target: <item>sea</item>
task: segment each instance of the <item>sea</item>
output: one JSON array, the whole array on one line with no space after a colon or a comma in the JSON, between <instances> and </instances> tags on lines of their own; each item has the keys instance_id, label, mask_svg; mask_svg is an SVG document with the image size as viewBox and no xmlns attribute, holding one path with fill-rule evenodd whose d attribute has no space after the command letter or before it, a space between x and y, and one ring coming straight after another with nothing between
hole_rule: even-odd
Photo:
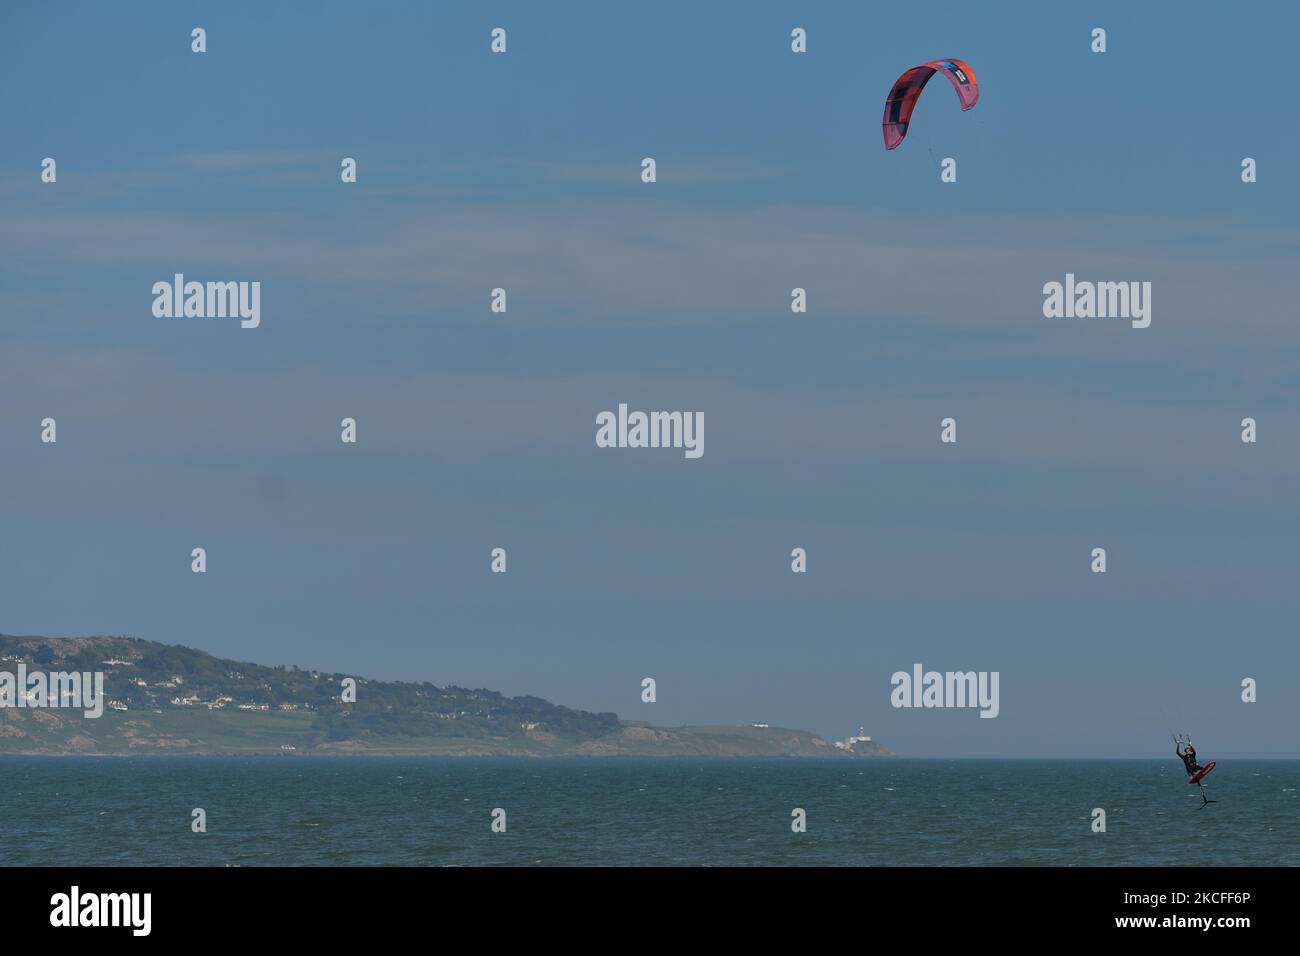
<instances>
[{"instance_id":1,"label":"sea","mask_svg":"<svg viewBox=\"0 0 1300 956\"><path fill-rule=\"evenodd\" d=\"M1300 761L1222 760L1207 780L1207 807L1176 760L715 759L323 758L288 755L283 757L0 757L0 865L333 866L973 866L1247 866L1300 864ZM193 832L194 809L203 809L207 832ZM791 830L797 809L805 811L806 833ZM504 811L505 832L493 830L494 811Z\"/></svg>"}]
</instances>

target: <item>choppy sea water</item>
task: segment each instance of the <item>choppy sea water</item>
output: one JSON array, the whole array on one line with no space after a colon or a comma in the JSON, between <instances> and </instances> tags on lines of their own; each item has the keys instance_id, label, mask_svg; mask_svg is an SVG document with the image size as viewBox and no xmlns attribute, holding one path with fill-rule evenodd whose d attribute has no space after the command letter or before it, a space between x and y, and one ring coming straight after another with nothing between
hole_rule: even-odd
<instances>
[{"instance_id":1,"label":"choppy sea water","mask_svg":"<svg viewBox=\"0 0 1300 956\"><path fill-rule=\"evenodd\" d=\"M1221 761L1208 781L1213 804L1205 808L1176 761L918 760L846 760L235 758L0 758L0 865L662 865L677 866L778 865L1300 865L1300 761ZM207 833L191 833L191 809L207 811ZM791 832L791 810L807 810L807 833ZM491 832L492 810L506 810L506 833ZM1092 810L1106 810L1106 833L1092 832Z\"/></svg>"}]
</instances>

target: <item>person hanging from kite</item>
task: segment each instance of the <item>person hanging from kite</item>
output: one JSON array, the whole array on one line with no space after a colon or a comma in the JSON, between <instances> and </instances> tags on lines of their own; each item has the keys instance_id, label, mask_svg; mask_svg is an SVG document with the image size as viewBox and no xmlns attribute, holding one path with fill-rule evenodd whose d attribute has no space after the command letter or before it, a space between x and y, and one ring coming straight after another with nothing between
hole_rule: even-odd
<instances>
[{"instance_id":1,"label":"person hanging from kite","mask_svg":"<svg viewBox=\"0 0 1300 956\"><path fill-rule=\"evenodd\" d=\"M1175 735L1176 753L1183 761L1189 777L1188 784L1195 784L1199 787L1203 800L1202 808L1209 803L1217 802L1206 797L1202 780L1216 765L1216 761L1211 761L1203 767L1198 764L1196 752L1188 735L1184 741L1182 735Z\"/></svg>"},{"instance_id":2,"label":"person hanging from kite","mask_svg":"<svg viewBox=\"0 0 1300 956\"><path fill-rule=\"evenodd\" d=\"M1189 736L1184 743L1180 734L1175 738L1176 742L1176 753L1184 762L1188 775L1193 776L1202 768L1196 761L1196 753Z\"/></svg>"}]
</instances>

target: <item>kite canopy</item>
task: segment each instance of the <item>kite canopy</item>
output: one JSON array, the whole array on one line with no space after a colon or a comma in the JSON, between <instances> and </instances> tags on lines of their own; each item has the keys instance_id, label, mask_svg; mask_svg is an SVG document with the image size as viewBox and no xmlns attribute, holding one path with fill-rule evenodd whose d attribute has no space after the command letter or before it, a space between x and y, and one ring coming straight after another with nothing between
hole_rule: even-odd
<instances>
[{"instance_id":1,"label":"kite canopy","mask_svg":"<svg viewBox=\"0 0 1300 956\"><path fill-rule=\"evenodd\" d=\"M911 68L902 74L894 84L886 100L882 125L886 148L892 150L901 144L906 135L912 113L916 103L927 82L937 72L943 73L952 84L959 98L962 111L969 110L977 103L979 94L976 77L970 66L963 61L954 59L941 59Z\"/></svg>"}]
</instances>

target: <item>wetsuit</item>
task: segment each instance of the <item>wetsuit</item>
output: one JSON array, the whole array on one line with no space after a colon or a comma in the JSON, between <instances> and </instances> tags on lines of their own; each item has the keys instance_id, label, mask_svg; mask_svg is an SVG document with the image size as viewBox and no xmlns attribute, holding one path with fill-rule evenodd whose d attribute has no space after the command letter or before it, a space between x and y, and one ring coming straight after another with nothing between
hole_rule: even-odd
<instances>
[{"instance_id":1,"label":"wetsuit","mask_svg":"<svg viewBox=\"0 0 1300 956\"><path fill-rule=\"evenodd\" d=\"M1189 745L1181 750L1176 745L1176 753L1183 761L1190 777L1203 768L1196 761L1196 751Z\"/></svg>"}]
</instances>

